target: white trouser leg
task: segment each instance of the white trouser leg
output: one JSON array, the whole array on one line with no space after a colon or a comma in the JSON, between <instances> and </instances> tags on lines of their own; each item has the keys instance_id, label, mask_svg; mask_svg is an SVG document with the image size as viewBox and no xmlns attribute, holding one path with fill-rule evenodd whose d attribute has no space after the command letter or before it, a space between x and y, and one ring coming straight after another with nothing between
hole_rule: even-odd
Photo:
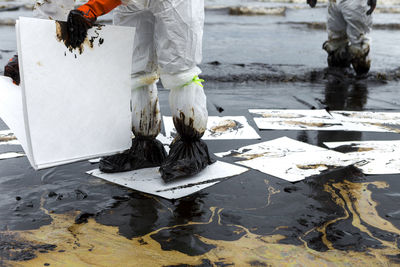
<instances>
[{"instance_id":1,"label":"white trouser leg","mask_svg":"<svg viewBox=\"0 0 400 267\"><path fill-rule=\"evenodd\" d=\"M201 62L202 56L202 43L204 20L204 0L173 0L163 1L158 0L154 1L150 1L150 9L154 15L155 19L154 37L157 54L159 68L168 74L181 73L193 68Z\"/></svg>"},{"instance_id":2,"label":"white trouser leg","mask_svg":"<svg viewBox=\"0 0 400 267\"><path fill-rule=\"evenodd\" d=\"M144 138L153 139L160 133L161 127L161 117L156 82L149 85L145 85L132 89L132 130L135 136L140 138Z\"/></svg>"},{"instance_id":3,"label":"white trouser leg","mask_svg":"<svg viewBox=\"0 0 400 267\"><path fill-rule=\"evenodd\" d=\"M135 4L132 4L127 6L123 5L118 6L114 11L113 21L114 25L134 27L136 28L135 37L133 46L132 67L132 77L135 78L141 75L145 75L149 73L153 73L157 71L157 59L154 42L154 29L155 19L153 14L148 10Z\"/></svg>"},{"instance_id":4,"label":"white trouser leg","mask_svg":"<svg viewBox=\"0 0 400 267\"><path fill-rule=\"evenodd\" d=\"M372 25L372 16L366 14L369 8L367 1L351 0L345 1L341 0L339 4L343 17L346 22L346 32L350 42L350 52L353 56L357 57L361 56L363 57L367 55L369 51L370 41L369 33L371 29Z\"/></svg>"},{"instance_id":5,"label":"white trouser leg","mask_svg":"<svg viewBox=\"0 0 400 267\"><path fill-rule=\"evenodd\" d=\"M330 2L328 9L328 18L327 23L328 41L324 42L323 49L329 53L333 53L335 51L343 48L347 46L349 41L347 36L346 29L347 24L343 17L340 9L338 5L334 2Z\"/></svg>"}]
</instances>

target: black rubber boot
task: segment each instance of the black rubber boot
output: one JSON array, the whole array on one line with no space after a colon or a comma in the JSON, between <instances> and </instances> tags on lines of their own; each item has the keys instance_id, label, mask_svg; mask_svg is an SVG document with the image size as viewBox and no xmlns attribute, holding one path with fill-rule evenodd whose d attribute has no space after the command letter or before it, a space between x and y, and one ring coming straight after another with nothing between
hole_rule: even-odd
<instances>
[{"instance_id":1,"label":"black rubber boot","mask_svg":"<svg viewBox=\"0 0 400 267\"><path fill-rule=\"evenodd\" d=\"M342 48L344 49L339 49L333 52L328 54L328 58L327 59L329 68L330 67L345 68L349 68L351 63L351 57L349 53L348 52L347 48Z\"/></svg>"},{"instance_id":2,"label":"black rubber boot","mask_svg":"<svg viewBox=\"0 0 400 267\"><path fill-rule=\"evenodd\" d=\"M199 139L194 141L178 139L171 145L169 154L165 161L160 168L160 172L162 177L165 182L169 182L175 180L179 178L191 176L196 174L200 172L209 165L215 162L215 160L211 158L206 144L203 140Z\"/></svg>"},{"instance_id":3,"label":"black rubber boot","mask_svg":"<svg viewBox=\"0 0 400 267\"><path fill-rule=\"evenodd\" d=\"M185 125L185 116L182 112L179 118L173 117L175 127L177 131L178 135L172 143L170 147L170 152L164 163L160 166L160 171L162 178L166 183L183 177L188 177L197 174L209 165L215 162L211 157L206 143L200 139L203 136L204 132L201 133L194 129L192 119L188 120L190 125Z\"/></svg>"},{"instance_id":4,"label":"black rubber boot","mask_svg":"<svg viewBox=\"0 0 400 267\"><path fill-rule=\"evenodd\" d=\"M164 147L162 143L156 139L133 138L131 149L127 150L120 154L115 155L102 158L100 162L99 167L100 171L107 173L112 173L130 171L143 168L156 167L162 165L160 164L166 160L167 154Z\"/></svg>"},{"instance_id":5,"label":"black rubber boot","mask_svg":"<svg viewBox=\"0 0 400 267\"><path fill-rule=\"evenodd\" d=\"M359 76L366 76L370 69L371 62L368 55L365 56L360 58L354 58L352 61L352 65L358 77Z\"/></svg>"},{"instance_id":6,"label":"black rubber boot","mask_svg":"<svg viewBox=\"0 0 400 267\"><path fill-rule=\"evenodd\" d=\"M333 49L329 46L329 44L327 40L323 45L323 49L328 52L327 62L329 67L340 68L349 68L351 63L351 56L349 52L349 47L350 46L346 45L335 50L331 50Z\"/></svg>"}]
</instances>

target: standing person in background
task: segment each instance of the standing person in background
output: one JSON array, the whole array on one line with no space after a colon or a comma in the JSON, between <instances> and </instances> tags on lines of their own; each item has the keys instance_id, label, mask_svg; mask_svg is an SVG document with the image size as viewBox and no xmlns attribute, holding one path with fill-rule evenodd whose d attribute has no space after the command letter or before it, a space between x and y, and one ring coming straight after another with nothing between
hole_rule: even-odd
<instances>
[{"instance_id":1,"label":"standing person in background","mask_svg":"<svg viewBox=\"0 0 400 267\"><path fill-rule=\"evenodd\" d=\"M107 13L114 9L114 25L136 27L132 65L132 130L135 136L131 148L123 153L103 158L99 166L101 171L110 173L134 170L139 168L159 166L162 178L167 182L182 177L194 175L213 162L209 154L207 145L201 139L206 129L208 114L202 80L197 76L202 72L197 66L202 60L202 42L204 19L204 0L133 0L125 2L118 0L90 0L89 2L69 12L67 18L69 44L74 48L80 46L86 38L88 29L92 27L98 17ZM175 127L178 134L170 146L170 152L167 156L163 146L156 138L161 128L161 118L157 93L157 83L160 77L165 89L170 89L169 101ZM65 15L65 8L70 8L74 1L68 0L58 0L54 2L44 1L36 7L35 15L52 19L63 19Z\"/></svg>"},{"instance_id":2,"label":"standing person in background","mask_svg":"<svg viewBox=\"0 0 400 267\"><path fill-rule=\"evenodd\" d=\"M370 38L368 36L372 26L372 13L376 6L376 0L329 0L327 28L328 34L328 40L323 44L323 48L328 54L328 67L339 67L346 68L352 65L357 75L366 75L369 71L371 62L369 57L370 47ZM306 0L311 7L315 7L317 0Z\"/></svg>"}]
</instances>

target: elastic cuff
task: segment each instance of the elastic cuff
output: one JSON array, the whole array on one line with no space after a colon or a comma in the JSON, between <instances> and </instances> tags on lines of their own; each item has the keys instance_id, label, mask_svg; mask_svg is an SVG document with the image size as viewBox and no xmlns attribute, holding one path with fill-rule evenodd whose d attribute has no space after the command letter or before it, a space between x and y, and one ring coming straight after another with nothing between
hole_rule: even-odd
<instances>
[{"instance_id":1,"label":"elastic cuff","mask_svg":"<svg viewBox=\"0 0 400 267\"><path fill-rule=\"evenodd\" d=\"M161 80L164 87L164 88L172 90L172 89L176 89L181 88L186 84L191 82L192 81L194 77L198 76L201 72L200 68L196 67L193 68L186 71L175 74L161 74Z\"/></svg>"},{"instance_id":2,"label":"elastic cuff","mask_svg":"<svg viewBox=\"0 0 400 267\"><path fill-rule=\"evenodd\" d=\"M84 17L92 20L96 20L97 17L95 13L92 11L90 7L86 5L83 5L79 7L76 9L82 12Z\"/></svg>"},{"instance_id":3,"label":"elastic cuff","mask_svg":"<svg viewBox=\"0 0 400 267\"><path fill-rule=\"evenodd\" d=\"M134 77L131 78L132 85L132 89L138 89L144 86L147 86L155 83L158 82L159 78L159 74L157 73L153 73L149 74L141 75Z\"/></svg>"}]
</instances>

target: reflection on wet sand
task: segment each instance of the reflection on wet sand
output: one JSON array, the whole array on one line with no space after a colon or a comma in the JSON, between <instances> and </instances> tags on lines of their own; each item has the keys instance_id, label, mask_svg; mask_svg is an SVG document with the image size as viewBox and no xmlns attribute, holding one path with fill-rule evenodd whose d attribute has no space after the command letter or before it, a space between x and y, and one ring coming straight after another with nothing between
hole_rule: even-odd
<instances>
[{"instance_id":1,"label":"reflection on wet sand","mask_svg":"<svg viewBox=\"0 0 400 267\"><path fill-rule=\"evenodd\" d=\"M0 234L11 236L15 239L15 243L31 243L30 251L37 257L26 261L5 261L4 263L11 266L113 266L116 262L125 266L172 266L181 264L210 266L217 264L233 264L239 266L262 266L283 264L287 265L294 264L305 266L383 266L391 264L390 257L396 257L399 253L398 241L400 230L379 215L376 208L378 203L373 200L371 189L384 190L389 186L384 182L366 182L360 183L347 181L339 182L331 180L324 184L324 191L330 194L331 198L344 213L336 218L326 221L302 234L298 239L303 240L303 245L283 244L279 242L286 238L283 234L256 234L242 225L224 224L221 215L223 208L211 207L209 219L201 222L187 221L181 224L163 227L140 236L129 239L121 235L117 227L103 225L90 218L85 224L76 224L74 220L77 213L53 214L41 208L54 219L51 224L36 230L24 231L4 231ZM380 246L366 248L360 251L349 250L345 251L337 249L330 229L333 225L350 219L352 226L381 244ZM181 252L167 245L178 235L190 235L201 243L205 250L201 253ZM225 235L235 236L234 241L215 240L204 235L201 231L197 231L193 226L211 227L220 232L219 226L229 230ZM322 242L328 248L325 252L311 249L305 239L313 230L321 233ZM275 195L280 193L265 181L269 193L266 208ZM3 259L11 259L7 255L16 254L10 246L8 250L3 251ZM178 210L186 210L186 204L177 207ZM201 207L197 204L192 208L201 211ZM285 228L285 226L278 226L276 230ZM53 245L46 250L47 244Z\"/></svg>"}]
</instances>

